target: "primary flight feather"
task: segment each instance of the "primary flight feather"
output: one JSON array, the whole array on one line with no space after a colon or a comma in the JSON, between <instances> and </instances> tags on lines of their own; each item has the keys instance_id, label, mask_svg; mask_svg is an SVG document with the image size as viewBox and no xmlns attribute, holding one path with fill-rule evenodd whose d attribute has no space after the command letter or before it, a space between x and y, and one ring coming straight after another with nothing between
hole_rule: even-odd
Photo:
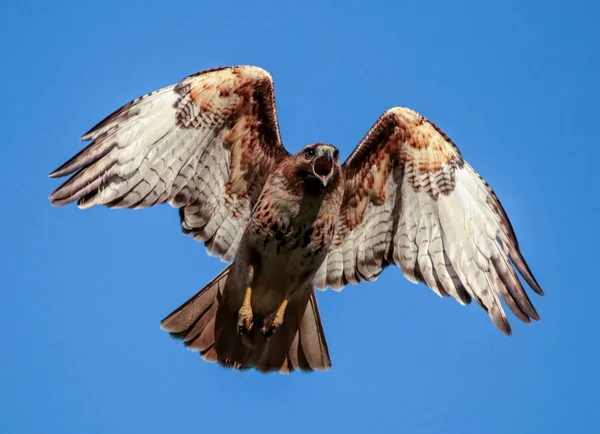
<instances>
[{"instance_id":1,"label":"primary flight feather","mask_svg":"<svg viewBox=\"0 0 600 434\"><path fill-rule=\"evenodd\" d=\"M72 176L49 196L54 206L77 202L81 209L96 206L140 208L166 203L178 208L183 231L205 244L209 253L231 262L214 280L161 322L162 327L208 360L238 369L254 368L263 371L326 370L331 364L313 288L343 288L346 284L375 280L387 265L396 264L410 281L424 283L441 296L451 296L464 305L475 299L504 334L512 333L500 298L521 321L540 320L517 275L515 267L534 291L544 295L523 257L509 219L493 190L462 157L456 145L434 124L409 108L395 107L384 112L344 164L340 163L336 147L322 143L311 144L293 156L281 145L272 77L264 70L253 66L231 66L204 71L130 102L91 129L81 138L92 143L49 175L53 177Z\"/></svg>"}]
</instances>

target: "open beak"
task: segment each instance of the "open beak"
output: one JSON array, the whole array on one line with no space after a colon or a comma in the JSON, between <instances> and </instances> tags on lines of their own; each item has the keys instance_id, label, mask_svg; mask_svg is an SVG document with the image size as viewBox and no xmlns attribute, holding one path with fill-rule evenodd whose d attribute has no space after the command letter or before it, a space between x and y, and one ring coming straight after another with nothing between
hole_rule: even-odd
<instances>
[{"instance_id":1,"label":"open beak","mask_svg":"<svg viewBox=\"0 0 600 434\"><path fill-rule=\"evenodd\" d=\"M321 181L324 187L326 187L334 172L334 164L331 149L322 150L322 154L317 156L313 161L313 165L312 167L314 176Z\"/></svg>"}]
</instances>

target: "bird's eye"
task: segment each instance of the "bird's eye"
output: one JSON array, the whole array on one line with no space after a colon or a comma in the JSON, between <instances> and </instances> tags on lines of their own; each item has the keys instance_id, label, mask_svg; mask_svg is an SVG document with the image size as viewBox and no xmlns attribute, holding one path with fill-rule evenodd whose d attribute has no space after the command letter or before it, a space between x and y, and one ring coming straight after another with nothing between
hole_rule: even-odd
<instances>
[{"instance_id":1,"label":"bird's eye","mask_svg":"<svg viewBox=\"0 0 600 434\"><path fill-rule=\"evenodd\" d=\"M333 155L334 159L336 159L337 160L339 156L339 152L336 148L336 150L334 150Z\"/></svg>"},{"instance_id":2,"label":"bird's eye","mask_svg":"<svg viewBox=\"0 0 600 434\"><path fill-rule=\"evenodd\" d=\"M308 158L314 157L315 153L315 149L313 148L309 148L304 151L304 154L307 159Z\"/></svg>"}]
</instances>

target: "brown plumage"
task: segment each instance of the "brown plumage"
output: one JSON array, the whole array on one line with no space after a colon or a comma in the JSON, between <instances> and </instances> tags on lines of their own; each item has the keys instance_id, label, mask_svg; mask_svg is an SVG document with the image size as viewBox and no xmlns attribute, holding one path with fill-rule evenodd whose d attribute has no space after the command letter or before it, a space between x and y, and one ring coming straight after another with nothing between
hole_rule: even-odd
<instances>
[{"instance_id":1,"label":"brown plumage","mask_svg":"<svg viewBox=\"0 0 600 434\"><path fill-rule=\"evenodd\" d=\"M395 107L385 112L342 166L335 147L321 143L312 144L292 156L284 148L279 134L272 77L265 71L250 65L212 69L190 76L179 83L151 93L126 104L82 137L92 143L49 176L73 175L49 197L56 206L76 201L81 208L96 206L141 208L166 202L179 209L182 231L205 243L208 252L232 262L209 284L161 322L162 327L208 360L238 369L287 372L330 368L330 360L313 288L343 288L346 284L375 280L385 267L395 263L412 282L423 282L441 296L451 296L464 305L475 298L503 333L511 333L500 298L521 321L540 320L516 274L515 267L537 294L543 294L522 256L511 224L494 192L464 160L455 144L438 127L411 109Z\"/></svg>"}]
</instances>

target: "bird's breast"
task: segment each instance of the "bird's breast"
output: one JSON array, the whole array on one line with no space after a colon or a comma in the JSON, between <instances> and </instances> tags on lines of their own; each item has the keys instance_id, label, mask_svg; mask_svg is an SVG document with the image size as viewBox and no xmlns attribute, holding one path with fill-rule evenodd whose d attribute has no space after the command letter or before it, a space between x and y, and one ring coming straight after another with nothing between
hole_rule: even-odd
<instances>
[{"instance_id":1,"label":"bird's breast","mask_svg":"<svg viewBox=\"0 0 600 434\"><path fill-rule=\"evenodd\" d=\"M283 220L273 221L267 226L263 225L257 225L254 232L251 236L252 243L256 251L260 252L261 262L264 266L269 263L283 265L287 264L295 270L304 270L319 266L325 257L333 239L333 225L320 219L304 221L293 219L287 222Z\"/></svg>"},{"instance_id":2,"label":"bird's breast","mask_svg":"<svg viewBox=\"0 0 600 434\"><path fill-rule=\"evenodd\" d=\"M253 215L247 229L247 241L258 257L259 265L255 278L256 284L266 289L286 290L291 291L310 283L328 253L333 238L334 228L334 217L327 214L318 212L319 208L312 212L289 212L274 207L261 210Z\"/></svg>"}]
</instances>

